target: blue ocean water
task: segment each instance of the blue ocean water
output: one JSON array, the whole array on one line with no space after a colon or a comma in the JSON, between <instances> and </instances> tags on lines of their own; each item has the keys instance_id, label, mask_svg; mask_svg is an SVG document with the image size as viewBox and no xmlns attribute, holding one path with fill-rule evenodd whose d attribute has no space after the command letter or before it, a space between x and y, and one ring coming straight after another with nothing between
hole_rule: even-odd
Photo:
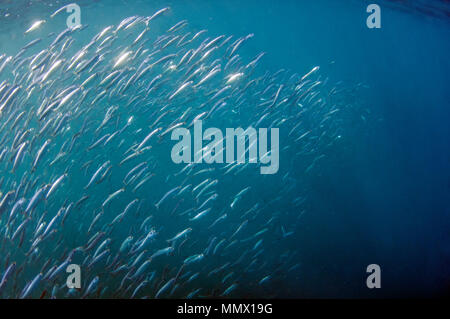
<instances>
[{"instance_id":1,"label":"blue ocean water","mask_svg":"<svg viewBox=\"0 0 450 319\"><path fill-rule=\"evenodd\" d=\"M195 297L343 298L440 296L449 292L450 232L450 162L449 19L450 6L444 1L381 1L381 29L369 29L366 24L368 1L252 1L193 1L79 1L83 30L74 32L52 47L55 37L66 29L66 11L49 18L52 13L72 1L1 1L0 6L0 55L15 57L0 73L0 82L12 85L0 92L5 109L0 118L0 146L5 155L0 164L2 198L13 189L15 199L7 201L1 214L0 274L4 276L13 261L17 266L8 284L0 289L2 298L19 298L38 274L47 275L25 296L39 298L46 291L45 297L130 297L140 284L146 282L134 297L155 297L165 284L176 278L163 297L184 298L198 289ZM183 91L175 102L167 98L180 86L182 75L168 75L167 63L122 94L121 89L148 56L151 64L165 54L148 55L159 46L153 41L184 18L189 24L176 33L181 36L207 29L200 42L167 48L177 63L187 50L197 48L206 37L234 36L226 46L247 34L255 35L240 46L238 64L244 66L262 52L266 52L253 73L245 72L246 82L257 79L248 91L238 86L222 111L202 123L207 127L248 127L268 113L262 127L280 127L280 168L276 175L260 175L258 166L252 164L225 174L226 164L200 165L192 171L179 172L187 165L173 163L170 157L173 140L151 138L151 149L124 165L119 165L132 145L141 141L157 126L152 123L168 110L159 122L164 131L191 107L186 120L188 125L197 114L211 109L213 103L200 107L225 84L216 78L202 91ZM123 19L133 16L147 17L167 6L171 9L148 23L148 43L129 45L143 30L143 23L104 37L121 37L100 51L105 59L88 71L64 71L75 54L108 25L116 28ZM51 130L38 134L47 120L38 121L36 111L40 105L50 105L65 88L76 88L93 73L99 77L82 88L62 109L51 113ZM65 271L53 273L78 246L85 248L75 252L70 262L82 265L82 289L68 293ZM109 88L99 82L112 72L111 63L126 47L135 54L141 45L144 52L124 64L128 68ZM154 205L173 187L197 186L208 178L219 182L197 201L198 190L170 197L157 210ZM320 69L306 85L322 82L296 104L286 106L299 79L318 65ZM35 244L40 223L48 225L61 209L75 205L84 196L90 196L63 221L55 219L54 234ZM52 184L65 172L67 177L54 193L27 213L26 206L43 184ZM121 255L118 250L126 237L132 236L135 249L153 228L157 234L141 251ZM375 263L381 266L381 289L366 288L366 266ZM133 123L109 144L87 150L98 138L122 128L131 115ZM212 193L218 194L210 213L200 220L190 221L197 209ZM98 168L109 159L112 167L100 184L84 189ZM143 160L148 167L132 186L124 185L123 178ZM30 171L36 153L48 137L52 143L35 172ZM110 222L136 197L140 203L118 224L111 228ZM30 71L32 58L46 48L52 53L35 69ZM264 103L273 100L279 85L283 85L275 111L264 111ZM48 76L48 82L40 79L60 57L65 67ZM112 120L98 130L108 108L114 105L118 107ZM18 199L24 198L23 213L7 221ZM160 72L164 83L156 90L148 91L149 82ZM12 169L20 144L29 141L17 169ZM111 239L98 253L105 252L105 260L90 265L100 244ZM102 202L123 186L125 190L102 211ZM172 244L174 253L150 259L151 254ZM192 233L173 244L166 241L189 227ZM183 266L185 258L202 253L203 260ZM105 233L91 251L86 248L95 234ZM23 34L37 19L47 21L35 31ZM88 61L96 52L98 41L78 62ZM247 187L251 189L230 209L235 195ZM147 173L155 174L137 191L132 191ZM5 103L15 85L22 85L18 96ZM43 40L16 56L26 44L38 37ZM149 267L138 276L135 270L149 259ZM207 69L220 55L201 60ZM100 280L93 293L87 289L97 275ZM227 218L212 227L213 221L226 212ZM225 56L220 64L225 77L225 63L231 58ZM106 95L90 105L103 90ZM12 123L24 111L23 116L14 127ZM305 140L298 137L311 130ZM63 152L61 160L49 165ZM233 234L247 220L241 232ZM184 75L195 70L182 69ZM23 230L18 228L28 218ZM235 283L237 288L225 293ZM114 273L122 265L123 272ZM198 272L198 278L188 281Z\"/></svg>"}]
</instances>

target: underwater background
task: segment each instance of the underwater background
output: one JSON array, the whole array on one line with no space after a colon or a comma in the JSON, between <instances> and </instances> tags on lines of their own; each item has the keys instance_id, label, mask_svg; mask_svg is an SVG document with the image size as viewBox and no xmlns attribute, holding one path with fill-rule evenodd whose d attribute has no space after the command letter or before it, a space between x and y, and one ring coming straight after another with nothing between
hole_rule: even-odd
<instances>
[{"instance_id":1,"label":"underwater background","mask_svg":"<svg viewBox=\"0 0 450 319\"><path fill-rule=\"evenodd\" d=\"M0 274L5 280L0 293L2 298L77 297L124 298L136 297L198 298L226 297L297 298L435 297L448 294L450 283L450 60L450 4L446 1L377 1L381 8L381 29L369 29L366 24L368 1L299 0L193 1L79 1L82 28L53 45L55 37L66 29L66 11L49 18L52 13L72 1L1 1L0 9L0 67L8 56L15 57L0 71L0 83L12 84L0 92L5 108L0 117L2 199L10 190L21 190L5 203L0 214ZM163 112L171 110L161 121L163 132L187 110L186 127L195 116L215 105L208 98L224 86L226 54L220 67L224 74L207 82L204 95L185 90L170 99L182 82L177 74L147 95L153 77L171 66L164 61L154 73L145 75L124 93L123 87L151 51L157 38L183 19L189 24L176 32L181 36L207 29L201 41L170 49L177 63L186 51L196 49L205 38L235 36L222 49L240 38L254 33L237 51L244 66L262 52L266 53L246 80L259 79L253 87L231 93L226 106L202 123L204 127L249 127L267 114L260 127L280 127L280 161L277 175L261 175L254 163L226 174L227 164L206 165L177 174L187 165L172 163L170 134L159 140L152 136L150 151L124 165L119 165L132 145L138 144L158 125L152 126ZM104 50L106 58L91 70L67 71L70 59L107 26L116 26L130 16L148 17L166 6L171 9L148 23L148 50L123 65L136 67L119 75L110 86L99 82L116 69L111 66L127 45L135 53L140 44L130 44L144 29L143 24L120 30L122 37ZM76 88L94 72L99 77L71 96L60 116L55 111L51 130L37 135L47 119L37 120L36 110ZM149 168L135 179L151 176L136 192L137 181L102 211L102 202L123 186L123 178L143 160ZM70 293L65 285L66 271L55 273L60 265L67 266L69 262L82 265L82 289ZM52 196L27 211L27 205L43 184L53 184L63 173L68 175ZM158 209L154 205L175 187L196 186L206 180L219 182L197 199L198 190L168 197ZM63 206L68 220L55 219L54 234L34 246L40 222L48 225ZM381 289L367 289L367 265L378 264L381 268ZM121 129L132 115L133 123L109 144L87 150L97 139ZM85 189L97 169L108 160L113 164L103 182ZM321 68L306 81L314 93L304 98L295 89L302 77L317 66ZM206 216L199 220L192 220L202 202L214 193L218 194ZM35 171L31 169L38 150L48 137L53 143ZM27 66L35 55L48 48L54 53L33 70ZM111 222L136 197L140 203L112 229ZM52 64L62 56L66 65L43 79ZM112 120L97 131L111 105L118 107ZM119 249L129 235L134 237L129 254L120 254ZM29 140L16 168L12 169L22 141ZM154 252L171 245L174 252L150 259ZM143 256L140 246L153 229L155 233ZM23 34L36 20L47 20L38 30ZM10 218L14 205L23 197L22 212ZM249 187L235 208L229 208L237 193ZM16 57L23 47L38 37L43 40ZM187 237L166 242L187 228L193 228ZM90 197L69 214L66 207L74 207L85 194ZM273 100L277 110L258 111ZM18 94L7 100L15 85L22 86ZM90 240L101 232L105 233L92 248ZM77 63L94 57L95 47ZM135 273L146 259L150 261L142 273ZM190 264L186 258L201 255L201 259ZM60 48L71 36L74 40L67 48ZM207 69L216 57L204 58ZM228 218L210 227L225 212ZM50 166L63 150L66 156ZM14 261L16 266L10 274L7 269ZM12 125L22 110L24 116ZM95 260L104 251L105 260ZM299 99L288 106L293 95ZM304 108L305 119L297 115ZM28 217L28 222L12 237ZM35 130L22 136L29 127ZM280 98L275 94L281 84ZM60 119L69 113L66 123ZM214 169L196 175L196 171ZM95 111L82 111L89 106Z\"/></svg>"}]
</instances>

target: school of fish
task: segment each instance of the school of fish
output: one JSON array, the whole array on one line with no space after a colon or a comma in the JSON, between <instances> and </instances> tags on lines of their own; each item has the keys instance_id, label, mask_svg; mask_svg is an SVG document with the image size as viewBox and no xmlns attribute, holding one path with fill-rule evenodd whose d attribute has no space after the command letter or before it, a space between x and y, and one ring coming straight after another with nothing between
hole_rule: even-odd
<instances>
[{"instance_id":1,"label":"school of fish","mask_svg":"<svg viewBox=\"0 0 450 319\"><path fill-rule=\"evenodd\" d=\"M205 30L194 30L185 19L165 29L165 13L171 10L168 6L148 16L137 15L125 18L116 25L98 27L83 25L53 32L44 37L33 37L34 32L49 23L64 7L34 23L23 31L29 42L14 57L0 53L0 246L0 298L196 298L289 296L285 283L301 274L301 252L294 248L302 217L308 210L308 191L304 176L313 176L338 148L349 147L345 137L359 125L363 125L368 111L346 100L358 88L332 83L317 66L301 74L282 69L270 73L260 66L270 52L255 52L250 56L245 48L255 35L214 35ZM200 119L205 127L280 128L280 169L276 175L260 175L258 163L176 164L171 161L171 132L180 126L189 128ZM68 267L72 263L81 266L81 288L67 288Z\"/></svg>"}]
</instances>

